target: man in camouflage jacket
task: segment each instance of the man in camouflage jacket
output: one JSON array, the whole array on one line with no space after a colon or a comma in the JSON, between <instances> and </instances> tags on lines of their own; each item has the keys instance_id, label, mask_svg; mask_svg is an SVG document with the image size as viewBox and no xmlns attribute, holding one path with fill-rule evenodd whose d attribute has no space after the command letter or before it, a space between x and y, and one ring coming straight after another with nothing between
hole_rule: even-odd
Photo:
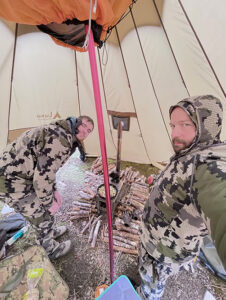
<instances>
[{"instance_id":1,"label":"man in camouflage jacket","mask_svg":"<svg viewBox=\"0 0 226 300\"><path fill-rule=\"evenodd\" d=\"M226 267L226 144L220 141L220 135L222 124L222 105L220 100L210 95L186 98L170 108L170 120L172 144L175 152L169 163L156 180L145 207L141 224L141 246L139 256L139 270L141 278L141 286L137 289L143 299L161 299L167 277L180 271L198 255L203 237L209 233L213 240L224 267Z\"/></svg>"},{"instance_id":2,"label":"man in camouflage jacket","mask_svg":"<svg viewBox=\"0 0 226 300\"><path fill-rule=\"evenodd\" d=\"M56 172L74 152L78 147L84 159L84 151L81 143L90 133L93 129L94 125L92 119L86 116L82 116L78 118L70 117L65 120L59 120L47 125L31 129L25 132L13 142L9 144L0 156L0 199L26 217L31 223L35 225L39 233L40 242L47 252L50 258L55 259L67 253L71 247L71 242L67 241L59 244L55 239L66 231L66 227L54 228L54 214L59 208L61 204L61 198L59 194L56 190Z\"/></svg>"}]
</instances>

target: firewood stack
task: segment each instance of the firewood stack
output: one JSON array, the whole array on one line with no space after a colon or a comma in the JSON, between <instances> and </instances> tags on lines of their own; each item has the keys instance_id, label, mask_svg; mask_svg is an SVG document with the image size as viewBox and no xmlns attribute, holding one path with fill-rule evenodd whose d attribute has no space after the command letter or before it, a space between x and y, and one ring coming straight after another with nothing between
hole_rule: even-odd
<instances>
[{"instance_id":1,"label":"firewood stack","mask_svg":"<svg viewBox=\"0 0 226 300\"><path fill-rule=\"evenodd\" d=\"M116 208L112 222L113 224L113 240L114 250L130 254L138 255L139 230L142 214L146 200L148 199L149 193L149 185L146 183L147 179L145 176L141 176L138 171L133 171L131 166L120 172L120 185L124 183L129 184L129 191L120 201ZM83 218L89 218L89 219L81 231L82 234L89 230L88 242L91 242L91 247L95 247L96 239L102 223L102 216L97 217L96 196L95 191L97 188L100 181L96 178L103 178L102 174L103 170L101 158L97 158L91 166L91 172L87 172L86 186L80 193L81 199L73 202L71 210L69 213L71 221ZM108 235L107 224L103 224L101 233L103 242L108 243ZM115 164L109 164L109 173L115 170Z\"/></svg>"},{"instance_id":2,"label":"firewood stack","mask_svg":"<svg viewBox=\"0 0 226 300\"><path fill-rule=\"evenodd\" d=\"M140 175L139 171L134 171L133 172L132 167L128 167L124 170L121 170L120 173L120 181L126 182L125 181L132 183L133 181L138 182L145 183L146 181L146 177L142 175ZM91 171L96 175L102 175L103 173L102 157L98 157L93 163L91 167ZM116 165L113 163L111 163L108 165L109 175L116 170Z\"/></svg>"},{"instance_id":3,"label":"firewood stack","mask_svg":"<svg viewBox=\"0 0 226 300\"><path fill-rule=\"evenodd\" d=\"M103 170L102 159L101 157L98 157L93 163L91 167L91 171L96 175L99 174L97 175L101 175L103 174ZM108 167L109 174L110 174L116 170L116 165L112 163L113 164L109 164Z\"/></svg>"},{"instance_id":4,"label":"firewood stack","mask_svg":"<svg viewBox=\"0 0 226 300\"><path fill-rule=\"evenodd\" d=\"M115 216L115 220L114 224L117 230L114 230L113 235L114 250L136 255L137 255L138 251L139 229L142 215L145 203L148 198L149 194L149 185L143 182L138 182L134 181L131 185L129 193L123 197L120 204L117 208ZM119 240L118 236L125 238L120 240L120 245L118 241ZM104 241L107 241L105 237ZM134 240L136 243L135 245Z\"/></svg>"}]
</instances>

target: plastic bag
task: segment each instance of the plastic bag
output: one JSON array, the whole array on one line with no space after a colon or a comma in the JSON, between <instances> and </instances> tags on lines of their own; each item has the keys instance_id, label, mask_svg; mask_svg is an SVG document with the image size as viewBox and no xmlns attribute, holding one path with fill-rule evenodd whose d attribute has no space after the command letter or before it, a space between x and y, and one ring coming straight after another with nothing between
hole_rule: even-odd
<instances>
[{"instance_id":1,"label":"plastic bag","mask_svg":"<svg viewBox=\"0 0 226 300\"><path fill-rule=\"evenodd\" d=\"M19 213L15 213L15 214L9 216L1 221L0 222L0 231L3 230L5 230L7 234L7 238L8 238L12 237L15 233L23 227L26 226L26 221L24 217L20 214Z\"/></svg>"}]
</instances>

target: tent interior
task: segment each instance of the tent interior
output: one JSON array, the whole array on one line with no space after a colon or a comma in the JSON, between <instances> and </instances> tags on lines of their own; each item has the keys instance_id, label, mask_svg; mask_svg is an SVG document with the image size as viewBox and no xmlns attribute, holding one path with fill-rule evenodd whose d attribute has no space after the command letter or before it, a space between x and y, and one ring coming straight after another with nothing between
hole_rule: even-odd
<instances>
[{"instance_id":1,"label":"tent interior","mask_svg":"<svg viewBox=\"0 0 226 300\"><path fill-rule=\"evenodd\" d=\"M108 158L115 158L117 151L117 131L113 126L113 117L123 118L128 125L128 130L123 131L121 160L154 165L160 167L173 153L170 138L169 116L168 112L171 105L189 96L212 94L221 99L226 114L225 104L226 76L226 61L224 57L226 52L226 12L224 0L177 0L138 0L119 24L113 28L111 34L101 49L95 48L97 60ZM99 156L100 152L95 105L88 53L75 51L55 44L49 36L39 30L36 26L19 24L0 19L0 81L1 99L0 122L1 129L0 150L4 148L7 143L13 141L20 133L29 128L49 123L53 120L71 116L88 115L94 119L95 129L85 143L86 152L91 156ZM224 116L222 139L226 139L226 116Z\"/></svg>"}]
</instances>

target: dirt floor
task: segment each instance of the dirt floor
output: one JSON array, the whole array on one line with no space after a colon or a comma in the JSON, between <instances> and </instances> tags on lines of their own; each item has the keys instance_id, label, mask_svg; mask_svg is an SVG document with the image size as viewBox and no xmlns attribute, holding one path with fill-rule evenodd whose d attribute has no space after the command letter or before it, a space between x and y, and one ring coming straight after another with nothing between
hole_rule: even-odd
<instances>
[{"instance_id":1,"label":"dirt floor","mask_svg":"<svg viewBox=\"0 0 226 300\"><path fill-rule=\"evenodd\" d=\"M102 284L110 284L109 257L108 244L104 243L99 235L95 248L91 248L91 246L88 242L88 233L79 234L89 219L83 219L70 221L67 212L71 210L72 201L78 200L80 196L79 192L84 186L84 182L86 182L86 173L91 165L92 159L88 160L86 164L82 163L75 155L70 159L58 173L57 178L58 189L63 196L63 204L56 216L58 223L68 226L68 231L61 239L61 241L69 239L73 242L73 250L66 256L61 258L54 262L54 266L68 285L70 290L69 300L87 300L94 299L94 294L96 287ZM226 287L225 282L214 276L207 268L203 266L197 260L193 270L179 272L181 273L168 279L164 295L163 300L173 299L190 300L202 300L207 289L213 296L217 299L226 299ZM119 252L114 252L114 278L116 279L121 275L125 275L132 279L137 284L139 284L139 276L137 270L137 257ZM133 169L139 170L141 174L148 176L151 174L157 174L158 170L154 167L128 163L123 163L121 167L124 168L132 165ZM104 180L100 175L100 181L95 184L99 184ZM96 187L93 186L94 192Z\"/></svg>"},{"instance_id":2,"label":"dirt floor","mask_svg":"<svg viewBox=\"0 0 226 300\"><path fill-rule=\"evenodd\" d=\"M53 262L56 269L69 286L70 291L69 300L89 300L94 299L94 293L97 286L104 284L110 285L109 255L108 243L104 243L99 232L96 245L93 249L88 241L88 231L81 235L81 231L88 222L88 218L71 221L68 213L71 209L73 201L82 197L81 192L87 182L87 175L90 171L90 167L93 159L89 159L86 163L81 162L74 154L57 174L57 186L63 198L63 204L60 210L56 215L57 224L67 226L68 232L61 237L59 241L70 239L73 244L73 248L71 252L65 256ZM184 271L175 276L169 278L167 282L164 295L162 300L200 300L204 299L204 295L207 290L218 300L226 300L226 285L224 281L216 277L205 267L197 261L194 266L194 270ZM121 275L126 275L139 286L139 279L137 261L137 256L127 254L120 252L114 252L114 279L116 279ZM152 166L133 164L127 162L123 162L120 168L124 169L129 166L136 170L147 177L151 174L156 174L160 171ZM31 238L27 237L20 239L11 250L8 251L7 255L13 255L15 251L31 246L36 238L35 232L31 231ZM103 182L103 176L97 176L92 187L93 191Z\"/></svg>"}]
</instances>

